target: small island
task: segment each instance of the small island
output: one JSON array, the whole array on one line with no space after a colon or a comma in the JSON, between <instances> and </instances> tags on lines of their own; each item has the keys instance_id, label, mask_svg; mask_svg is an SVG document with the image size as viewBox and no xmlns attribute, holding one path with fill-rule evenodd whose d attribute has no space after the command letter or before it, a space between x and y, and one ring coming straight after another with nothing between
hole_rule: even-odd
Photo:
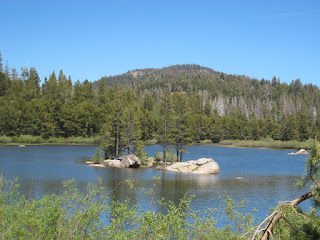
<instances>
[{"instance_id":1,"label":"small island","mask_svg":"<svg viewBox=\"0 0 320 240\"><path fill-rule=\"evenodd\" d=\"M220 168L218 164L211 158L201 158L197 160L192 160L185 162L158 162L153 159L155 158L149 158L147 162L141 163L140 159L134 154L123 155L120 159L106 159L100 163L92 161L87 161L86 163L91 166L98 167L107 167L105 166L124 168L137 168L141 166L146 167L152 167L159 170L164 170L176 172L198 174L216 174L220 172Z\"/></svg>"}]
</instances>

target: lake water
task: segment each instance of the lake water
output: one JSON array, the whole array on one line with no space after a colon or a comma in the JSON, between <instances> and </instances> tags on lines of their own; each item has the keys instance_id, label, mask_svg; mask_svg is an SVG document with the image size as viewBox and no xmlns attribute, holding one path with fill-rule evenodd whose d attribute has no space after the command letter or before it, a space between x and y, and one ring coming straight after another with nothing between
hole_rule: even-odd
<instances>
[{"instance_id":1,"label":"lake water","mask_svg":"<svg viewBox=\"0 0 320 240\"><path fill-rule=\"evenodd\" d=\"M149 168L127 169L107 167L101 168L87 166L84 162L94 155L96 146L28 146L21 148L14 146L1 146L0 151L0 169L8 180L18 176L22 193L40 197L47 193L61 194L64 190L62 186L63 181L75 178L77 186L83 192L88 182L94 182L99 176L109 190L115 189L114 196L116 200L124 200L129 197L132 203L138 204L144 209L148 210L151 200L143 193L143 189L148 190L153 185L152 176L159 176L162 182L155 195L156 200L163 198L178 203L185 193L194 194L196 197L192 204L193 210L203 210L209 207L218 207L218 197L226 192L236 201L245 198L250 201L246 209L247 213L251 209L256 208L260 211L254 216L263 218L267 215L271 206L276 206L280 201L293 199L308 191L308 189L296 189L295 184L304 172L304 168L306 156L301 155L291 156L286 154L290 151L280 150L254 149L244 149L210 146L190 146L185 149L190 153L184 155L184 160L195 160L202 157L211 157L219 164L221 171L218 175L196 175L162 171ZM130 190L124 185L117 187L119 183L126 179L133 179L136 186L135 190ZM163 150L159 144L145 147L150 156L154 156L155 152ZM310 201L303 204L303 208L309 208L311 205Z\"/></svg>"}]
</instances>

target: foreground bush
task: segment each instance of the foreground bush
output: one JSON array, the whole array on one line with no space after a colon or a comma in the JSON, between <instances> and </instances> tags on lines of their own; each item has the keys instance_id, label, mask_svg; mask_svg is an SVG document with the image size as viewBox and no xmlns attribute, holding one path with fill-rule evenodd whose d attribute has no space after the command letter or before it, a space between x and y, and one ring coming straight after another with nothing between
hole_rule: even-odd
<instances>
[{"instance_id":1,"label":"foreground bush","mask_svg":"<svg viewBox=\"0 0 320 240\"><path fill-rule=\"evenodd\" d=\"M89 184L86 194L81 193L75 188L74 181L70 181L63 183L66 190L62 195L49 194L39 199L28 199L24 196L19 195L16 182L2 180L0 187L0 239L7 239L239 239L244 232L252 226L253 220L252 215L244 215L236 209L242 209L244 202L237 204L227 197L223 200L225 208L221 209L209 209L204 212L195 212L190 209L192 197L187 195L176 206L172 202L166 203L162 200L157 203L168 209L166 214L158 213L152 210L142 212L138 206L129 204L129 200L124 202L112 201L102 184L100 180L95 184ZM152 200L157 187L153 187L147 194ZM219 228L217 218L218 214L224 226ZM133 185L128 181L128 187Z\"/></svg>"}]
</instances>

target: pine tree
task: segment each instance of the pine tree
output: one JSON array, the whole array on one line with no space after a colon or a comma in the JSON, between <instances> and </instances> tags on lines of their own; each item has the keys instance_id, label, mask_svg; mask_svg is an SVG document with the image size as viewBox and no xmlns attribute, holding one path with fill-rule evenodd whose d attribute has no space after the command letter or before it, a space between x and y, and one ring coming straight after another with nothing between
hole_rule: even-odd
<instances>
[{"instance_id":1,"label":"pine tree","mask_svg":"<svg viewBox=\"0 0 320 240\"><path fill-rule=\"evenodd\" d=\"M10 86L10 81L9 77L5 74L1 72L0 73L0 97L5 95L7 92Z\"/></svg>"},{"instance_id":2,"label":"pine tree","mask_svg":"<svg viewBox=\"0 0 320 240\"><path fill-rule=\"evenodd\" d=\"M58 91L58 85L56 76L54 70L50 76L49 75L49 80L45 79L45 81L43 85L42 86L42 92L43 96L47 99L54 100L58 97L59 92Z\"/></svg>"},{"instance_id":3,"label":"pine tree","mask_svg":"<svg viewBox=\"0 0 320 240\"><path fill-rule=\"evenodd\" d=\"M10 71L8 63L8 59L6 62L6 64L4 72L9 78Z\"/></svg>"},{"instance_id":4,"label":"pine tree","mask_svg":"<svg viewBox=\"0 0 320 240\"><path fill-rule=\"evenodd\" d=\"M299 133L299 139L300 141L304 141L308 139L310 136L310 131L309 122L306 115L304 113L300 113L297 118L298 129Z\"/></svg>"},{"instance_id":5,"label":"pine tree","mask_svg":"<svg viewBox=\"0 0 320 240\"><path fill-rule=\"evenodd\" d=\"M23 66L25 67L21 67L21 76L24 82L25 81L28 79L29 75L29 71L27 67L28 66Z\"/></svg>"},{"instance_id":6,"label":"pine tree","mask_svg":"<svg viewBox=\"0 0 320 240\"><path fill-rule=\"evenodd\" d=\"M293 118L295 117L291 115L288 117L283 116L283 122L281 130L281 136L282 134L281 140L283 141L294 140L298 140L299 138L298 126L297 123L296 118Z\"/></svg>"},{"instance_id":7,"label":"pine tree","mask_svg":"<svg viewBox=\"0 0 320 240\"><path fill-rule=\"evenodd\" d=\"M19 76L18 72L17 72L16 68L12 68L11 71L11 79L15 81L16 80L18 80Z\"/></svg>"},{"instance_id":8,"label":"pine tree","mask_svg":"<svg viewBox=\"0 0 320 240\"><path fill-rule=\"evenodd\" d=\"M164 93L161 97L160 112L159 121L160 119L160 124L158 130L158 137L159 141L163 144L163 161L166 162L167 150L167 148L168 144L172 143L172 115L171 94L169 91L167 86L166 85L167 88Z\"/></svg>"},{"instance_id":9,"label":"pine tree","mask_svg":"<svg viewBox=\"0 0 320 240\"><path fill-rule=\"evenodd\" d=\"M106 82L105 78L103 78L99 80L98 93L98 98L99 104L100 106L106 103L106 96L105 96L107 88L106 87Z\"/></svg>"},{"instance_id":10,"label":"pine tree","mask_svg":"<svg viewBox=\"0 0 320 240\"><path fill-rule=\"evenodd\" d=\"M140 138L141 132L139 129L139 123L137 117L135 113L137 112L134 106L128 106L124 111L124 119L122 135L124 143L124 148L127 154L134 153L134 155L138 147Z\"/></svg>"},{"instance_id":11,"label":"pine tree","mask_svg":"<svg viewBox=\"0 0 320 240\"><path fill-rule=\"evenodd\" d=\"M40 87L39 82L40 84L40 79L36 70L33 66L30 70L29 75L27 80L25 80L24 97L26 100L30 100L34 98L39 98L40 96Z\"/></svg>"},{"instance_id":12,"label":"pine tree","mask_svg":"<svg viewBox=\"0 0 320 240\"><path fill-rule=\"evenodd\" d=\"M103 141L101 147L104 149L105 157L109 158L113 156L116 160L119 156L125 145L123 135L123 129L124 123L123 119L124 115L124 110L125 106L128 106L128 102L124 102L123 97L124 91L121 91L116 87L110 90L109 93L111 95L111 99L108 115L108 117L103 125L102 129Z\"/></svg>"},{"instance_id":13,"label":"pine tree","mask_svg":"<svg viewBox=\"0 0 320 240\"><path fill-rule=\"evenodd\" d=\"M172 134L176 145L177 161L183 162L182 161L183 152L185 152L184 145L191 143L192 139L191 138L191 110L189 106L189 102L187 97L185 93L181 92L177 92L172 94L172 98L173 118L173 123Z\"/></svg>"}]
</instances>

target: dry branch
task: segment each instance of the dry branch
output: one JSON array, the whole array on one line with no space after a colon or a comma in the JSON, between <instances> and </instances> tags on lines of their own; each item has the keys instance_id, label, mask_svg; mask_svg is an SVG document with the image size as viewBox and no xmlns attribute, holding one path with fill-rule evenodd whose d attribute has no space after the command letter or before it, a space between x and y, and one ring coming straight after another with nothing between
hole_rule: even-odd
<instances>
[{"instance_id":1,"label":"dry branch","mask_svg":"<svg viewBox=\"0 0 320 240\"><path fill-rule=\"evenodd\" d=\"M263 233L261 237L260 236L260 240L268 240L271 235L272 238L272 231L274 226L279 220L282 216L281 212L282 211L278 210L274 212L269 216L260 224L252 238L253 239L256 237L257 233L261 231L260 229L263 224L272 216L273 216L267 225L263 230L262 228ZM289 204L295 207L296 206L300 203L316 195L316 191L312 191L297 198L291 201L287 202L287 204ZM280 208L283 203L278 204L278 208Z\"/></svg>"}]
</instances>

